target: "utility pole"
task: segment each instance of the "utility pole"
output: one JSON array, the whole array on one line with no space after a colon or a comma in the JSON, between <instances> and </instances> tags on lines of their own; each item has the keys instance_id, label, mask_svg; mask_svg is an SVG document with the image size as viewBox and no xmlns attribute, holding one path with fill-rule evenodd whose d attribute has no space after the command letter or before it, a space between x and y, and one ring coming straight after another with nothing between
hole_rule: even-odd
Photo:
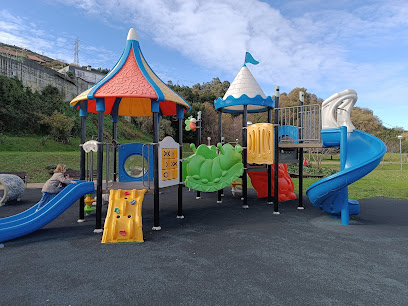
<instances>
[{"instance_id":1,"label":"utility pole","mask_svg":"<svg viewBox=\"0 0 408 306\"><path fill-rule=\"evenodd\" d=\"M402 170L402 145L401 140L402 142L403 136L401 135L396 136L398 137L400 144L400 170Z\"/></svg>"},{"instance_id":2,"label":"utility pole","mask_svg":"<svg viewBox=\"0 0 408 306\"><path fill-rule=\"evenodd\" d=\"M74 56L74 64L78 65L79 67L79 40L78 37L75 41Z\"/></svg>"}]
</instances>

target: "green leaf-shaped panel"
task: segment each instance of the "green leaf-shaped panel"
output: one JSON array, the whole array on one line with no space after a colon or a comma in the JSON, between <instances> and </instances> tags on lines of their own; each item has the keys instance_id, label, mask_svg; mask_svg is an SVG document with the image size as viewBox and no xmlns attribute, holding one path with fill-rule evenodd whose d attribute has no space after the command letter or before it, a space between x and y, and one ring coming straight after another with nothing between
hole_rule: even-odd
<instances>
[{"instance_id":1,"label":"green leaf-shaped panel","mask_svg":"<svg viewBox=\"0 0 408 306\"><path fill-rule=\"evenodd\" d=\"M217 151L215 146L209 147L205 145L201 145L196 149L193 143L191 146L195 154L189 156L183 164L183 172L185 175L184 181L186 187L199 191L208 192L216 191L224 188L230 185L238 178L242 175L243 171L242 154L241 156L242 147L238 145L234 147L228 143L223 146L220 143L216 146L219 148L219 153L217 156Z\"/></svg>"}]
</instances>

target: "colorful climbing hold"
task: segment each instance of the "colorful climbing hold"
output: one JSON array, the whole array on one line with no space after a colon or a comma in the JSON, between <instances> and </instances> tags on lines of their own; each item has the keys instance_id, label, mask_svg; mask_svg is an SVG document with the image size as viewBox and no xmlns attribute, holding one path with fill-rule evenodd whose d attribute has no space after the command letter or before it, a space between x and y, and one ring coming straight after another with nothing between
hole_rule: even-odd
<instances>
[{"instance_id":1,"label":"colorful climbing hold","mask_svg":"<svg viewBox=\"0 0 408 306\"><path fill-rule=\"evenodd\" d=\"M130 195L130 192L129 191L125 191L124 194L125 196Z\"/></svg>"},{"instance_id":2,"label":"colorful climbing hold","mask_svg":"<svg viewBox=\"0 0 408 306\"><path fill-rule=\"evenodd\" d=\"M133 200L129 203L132 205L133 205L137 202L134 200Z\"/></svg>"},{"instance_id":3,"label":"colorful climbing hold","mask_svg":"<svg viewBox=\"0 0 408 306\"><path fill-rule=\"evenodd\" d=\"M126 231L122 230L124 231L119 231L122 236L126 236Z\"/></svg>"},{"instance_id":4,"label":"colorful climbing hold","mask_svg":"<svg viewBox=\"0 0 408 306\"><path fill-rule=\"evenodd\" d=\"M116 213L120 213L120 212L119 208L115 208L114 211Z\"/></svg>"}]
</instances>

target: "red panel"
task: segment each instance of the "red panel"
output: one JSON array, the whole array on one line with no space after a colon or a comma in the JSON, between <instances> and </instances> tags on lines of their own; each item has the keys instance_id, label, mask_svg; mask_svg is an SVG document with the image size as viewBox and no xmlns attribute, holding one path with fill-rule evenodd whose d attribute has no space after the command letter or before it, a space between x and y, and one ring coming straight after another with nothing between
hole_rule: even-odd
<instances>
[{"instance_id":1,"label":"red panel","mask_svg":"<svg viewBox=\"0 0 408 306\"><path fill-rule=\"evenodd\" d=\"M167 101L162 101L164 102L160 102L160 108L163 115L174 115L177 113L176 110L176 103Z\"/></svg>"},{"instance_id":2,"label":"red panel","mask_svg":"<svg viewBox=\"0 0 408 306\"><path fill-rule=\"evenodd\" d=\"M116 98L114 97L106 97L105 100L105 110L104 114L110 114ZM96 108L96 100L88 100L88 112L93 113L97 113Z\"/></svg>"},{"instance_id":3,"label":"red panel","mask_svg":"<svg viewBox=\"0 0 408 306\"><path fill-rule=\"evenodd\" d=\"M108 81L98 89L94 95L94 97L98 98L105 97L139 97L157 99L157 96L153 88L145 78L140 70L138 66L133 52L133 48L131 48L129 55L125 63L121 69L117 72L113 78Z\"/></svg>"},{"instance_id":4,"label":"red panel","mask_svg":"<svg viewBox=\"0 0 408 306\"><path fill-rule=\"evenodd\" d=\"M289 200L296 199L296 195L294 192L294 186L292 181L288 173L286 164L279 164L279 179L278 183L279 187L278 198L279 196L279 201L285 201ZM268 196L268 177L267 170L263 172L247 172L250 178L253 186L257 191L258 198L264 198ZM271 165L272 169L272 179L271 184L272 192L272 196L274 196L274 165Z\"/></svg>"}]
</instances>

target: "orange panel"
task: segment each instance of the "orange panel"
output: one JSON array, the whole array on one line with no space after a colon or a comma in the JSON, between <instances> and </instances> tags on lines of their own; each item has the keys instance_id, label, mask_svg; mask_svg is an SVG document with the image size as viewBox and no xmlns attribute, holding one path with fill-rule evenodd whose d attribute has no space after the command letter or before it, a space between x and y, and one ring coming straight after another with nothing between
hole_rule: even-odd
<instances>
[{"instance_id":1,"label":"orange panel","mask_svg":"<svg viewBox=\"0 0 408 306\"><path fill-rule=\"evenodd\" d=\"M173 149L163 148L162 151L162 159L172 159L177 158L177 149Z\"/></svg>"}]
</instances>

